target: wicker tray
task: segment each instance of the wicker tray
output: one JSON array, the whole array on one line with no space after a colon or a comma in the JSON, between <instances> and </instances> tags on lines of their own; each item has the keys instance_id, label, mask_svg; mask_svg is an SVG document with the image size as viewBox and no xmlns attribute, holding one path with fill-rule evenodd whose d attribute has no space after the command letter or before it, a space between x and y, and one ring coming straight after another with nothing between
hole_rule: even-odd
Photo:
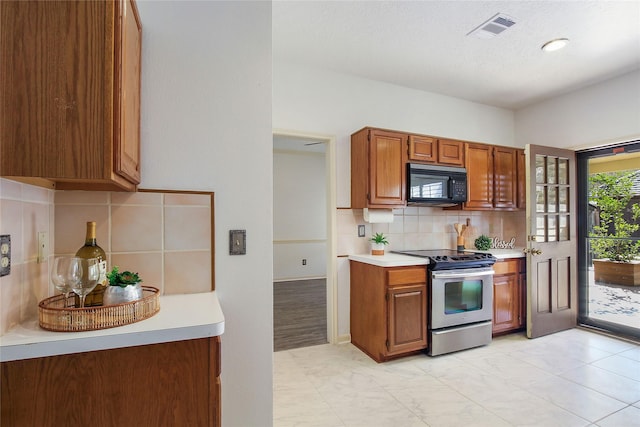
<instances>
[{"instance_id":1,"label":"wicker tray","mask_svg":"<svg viewBox=\"0 0 640 427\"><path fill-rule=\"evenodd\" d=\"M58 295L42 300L39 304L39 325L44 329L52 331L67 332L89 331L110 328L134 323L148 318L156 314L160 310L159 299L159 289L148 286L142 286L144 296L138 300L115 305L79 308L64 307L64 295ZM74 301L72 296L69 301Z\"/></svg>"}]
</instances>

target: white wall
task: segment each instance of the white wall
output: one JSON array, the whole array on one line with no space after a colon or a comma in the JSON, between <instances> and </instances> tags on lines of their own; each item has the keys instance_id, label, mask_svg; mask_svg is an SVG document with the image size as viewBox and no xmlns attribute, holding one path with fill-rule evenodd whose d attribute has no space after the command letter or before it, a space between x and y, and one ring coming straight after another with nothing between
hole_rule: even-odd
<instances>
[{"instance_id":1,"label":"white wall","mask_svg":"<svg viewBox=\"0 0 640 427\"><path fill-rule=\"evenodd\" d=\"M532 144L569 148L587 148L610 143L628 141L640 138L640 70L623 76L551 99L517 111L515 117L516 139L519 145Z\"/></svg>"},{"instance_id":2,"label":"white wall","mask_svg":"<svg viewBox=\"0 0 640 427\"><path fill-rule=\"evenodd\" d=\"M269 426L272 422L272 137L271 114L271 3L259 1L250 2L138 1L143 28L142 91L142 187L215 191L215 277L216 289L225 315L226 327L222 340L222 416L224 426ZM228 256L229 229L247 229L247 255Z\"/></svg>"},{"instance_id":3,"label":"white wall","mask_svg":"<svg viewBox=\"0 0 640 427\"><path fill-rule=\"evenodd\" d=\"M514 145L514 133L513 112L433 93L424 92L346 75L279 62L273 62L273 127L336 136L337 166L337 207L350 207L350 134L366 126L370 126L508 146Z\"/></svg>"},{"instance_id":4,"label":"white wall","mask_svg":"<svg viewBox=\"0 0 640 427\"><path fill-rule=\"evenodd\" d=\"M273 158L273 204L274 214L273 218L274 248L274 280L283 280L326 276L326 268L327 222L325 157L324 153L287 151L275 150ZM302 265L301 259L306 259L306 265Z\"/></svg>"}]
</instances>

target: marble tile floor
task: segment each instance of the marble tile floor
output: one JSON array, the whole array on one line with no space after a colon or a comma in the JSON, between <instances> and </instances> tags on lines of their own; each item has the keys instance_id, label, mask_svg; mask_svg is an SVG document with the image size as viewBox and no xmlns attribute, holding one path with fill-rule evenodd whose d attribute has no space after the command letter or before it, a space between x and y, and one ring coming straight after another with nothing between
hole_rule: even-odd
<instances>
[{"instance_id":1,"label":"marble tile floor","mask_svg":"<svg viewBox=\"0 0 640 427\"><path fill-rule=\"evenodd\" d=\"M351 344L326 344L274 353L274 427L300 426L343 427L485 426L489 427L512 426L581 426L626 427L640 426L640 346L583 329L578 328L530 340L520 333L495 338L490 345L436 357L420 354L378 364Z\"/></svg>"}]
</instances>

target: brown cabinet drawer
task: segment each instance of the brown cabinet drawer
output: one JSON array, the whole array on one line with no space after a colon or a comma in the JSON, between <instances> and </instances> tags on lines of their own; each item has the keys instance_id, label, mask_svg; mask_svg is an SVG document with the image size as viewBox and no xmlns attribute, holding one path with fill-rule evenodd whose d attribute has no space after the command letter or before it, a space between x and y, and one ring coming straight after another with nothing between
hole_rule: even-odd
<instances>
[{"instance_id":1,"label":"brown cabinet drawer","mask_svg":"<svg viewBox=\"0 0 640 427\"><path fill-rule=\"evenodd\" d=\"M421 267L419 268L397 269L393 269L388 271L388 285L390 286L406 284L426 283L426 267Z\"/></svg>"},{"instance_id":2,"label":"brown cabinet drawer","mask_svg":"<svg viewBox=\"0 0 640 427\"><path fill-rule=\"evenodd\" d=\"M505 274L516 273L520 272L520 259L510 259L508 260L502 260L495 263L493 267L496 275Z\"/></svg>"}]
</instances>

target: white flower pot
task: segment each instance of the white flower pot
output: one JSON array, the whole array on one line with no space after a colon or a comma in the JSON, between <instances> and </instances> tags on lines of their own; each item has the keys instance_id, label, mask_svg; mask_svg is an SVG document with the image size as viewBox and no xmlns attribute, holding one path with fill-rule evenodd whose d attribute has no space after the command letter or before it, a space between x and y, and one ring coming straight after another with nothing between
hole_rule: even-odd
<instances>
[{"instance_id":1,"label":"white flower pot","mask_svg":"<svg viewBox=\"0 0 640 427\"><path fill-rule=\"evenodd\" d=\"M103 296L103 305L114 305L133 301L141 299L143 295L142 285L138 282L137 284L124 287L116 286L107 286Z\"/></svg>"},{"instance_id":2,"label":"white flower pot","mask_svg":"<svg viewBox=\"0 0 640 427\"><path fill-rule=\"evenodd\" d=\"M372 242L371 245L371 254L374 255L384 255L385 244Z\"/></svg>"}]
</instances>

